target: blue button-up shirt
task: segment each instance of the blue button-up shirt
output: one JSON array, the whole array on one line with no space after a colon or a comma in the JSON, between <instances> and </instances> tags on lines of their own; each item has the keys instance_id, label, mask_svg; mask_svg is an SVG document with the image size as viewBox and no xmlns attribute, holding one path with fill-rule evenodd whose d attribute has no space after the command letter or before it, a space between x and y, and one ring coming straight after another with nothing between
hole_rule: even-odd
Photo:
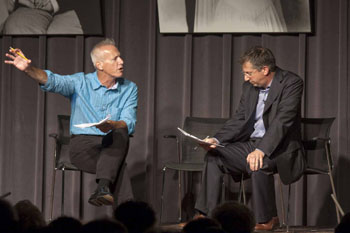
<instances>
[{"instance_id":1,"label":"blue button-up shirt","mask_svg":"<svg viewBox=\"0 0 350 233\"><path fill-rule=\"evenodd\" d=\"M263 120L263 111L265 106L265 102L268 96L269 91L271 84L272 83L270 83L267 88L259 90L259 94L258 101L256 109L255 122L254 127L254 131L251 135L250 137L253 138L262 138L266 132Z\"/></svg>"},{"instance_id":2,"label":"blue button-up shirt","mask_svg":"<svg viewBox=\"0 0 350 233\"><path fill-rule=\"evenodd\" d=\"M135 83L123 78L116 79L116 85L109 89L102 85L98 79L96 72L87 74L82 73L78 73L71 75L61 75L55 74L48 70L44 70L47 73L48 79L45 85L41 85L41 90L58 93L70 99L71 103L71 110L70 133L75 134L103 135L107 134L94 127L84 128L77 128L73 125L85 123L93 123L101 121L109 114L111 115L110 120L117 121L123 120L127 125L129 134L133 134L136 122L137 104L137 87Z\"/></svg>"}]
</instances>

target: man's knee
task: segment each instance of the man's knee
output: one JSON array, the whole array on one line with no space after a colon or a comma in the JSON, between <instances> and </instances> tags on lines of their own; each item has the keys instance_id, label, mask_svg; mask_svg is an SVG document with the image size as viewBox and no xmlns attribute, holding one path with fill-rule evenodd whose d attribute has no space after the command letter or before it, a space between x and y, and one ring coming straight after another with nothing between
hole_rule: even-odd
<instances>
[{"instance_id":1,"label":"man's knee","mask_svg":"<svg viewBox=\"0 0 350 233\"><path fill-rule=\"evenodd\" d=\"M113 135L113 145L116 145L118 147L125 148L127 150L129 146L129 136L127 128L119 128L112 131Z\"/></svg>"},{"instance_id":2,"label":"man's knee","mask_svg":"<svg viewBox=\"0 0 350 233\"><path fill-rule=\"evenodd\" d=\"M118 128L112 131L112 132L115 138L116 137L122 139L126 141L130 140L129 139L128 129L126 128Z\"/></svg>"},{"instance_id":3,"label":"man's knee","mask_svg":"<svg viewBox=\"0 0 350 233\"><path fill-rule=\"evenodd\" d=\"M221 159L219 154L217 152L213 151L208 151L208 154L207 152L206 157L207 169L211 170L215 170L220 174L224 173L228 173L228 172Z\"/></svg>"},{"instance_id":4,"label":"man's knee","mask_svg":"<svg viewBox=\"0 0 350 233\"><path fill-rule=\"evenodd\" d=\"M129 139L128 130L125 128L118 128L105 135L102 141L102 146L105 147L119 147L124 148L122 147L127 147L129 143Z\"/></svg>"}]
</instances>

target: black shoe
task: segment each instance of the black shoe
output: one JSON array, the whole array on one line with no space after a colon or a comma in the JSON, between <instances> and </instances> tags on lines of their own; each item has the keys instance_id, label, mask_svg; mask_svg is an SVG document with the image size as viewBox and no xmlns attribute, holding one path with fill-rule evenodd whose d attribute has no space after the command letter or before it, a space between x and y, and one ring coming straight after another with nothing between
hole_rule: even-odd
<instances>
[{"instance_id":1,"label":"black shoe","mask_svg":"<svg viewBox=\"0 0 350 233\"><path fill-rule=\"evenodd\" d=\"M103 187L98 187L95 191L90 197L88 201L91 204L97 206L107 205L111 205L114 203L114 199L112 194L107 186L101 186Z\"/></svg>"}]
</instances>

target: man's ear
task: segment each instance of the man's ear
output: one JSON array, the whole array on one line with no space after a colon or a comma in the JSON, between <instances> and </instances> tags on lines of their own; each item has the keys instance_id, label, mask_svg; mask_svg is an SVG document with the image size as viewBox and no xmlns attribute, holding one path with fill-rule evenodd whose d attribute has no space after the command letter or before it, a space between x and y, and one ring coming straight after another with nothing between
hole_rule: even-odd
<instances>
[{"instance_id":1,"label":"man's ear","mask_svg":"<svg viewBox=\"0 0 350 233\"><path fill-rule=\"evenodd\" d=\"M269 74L270 72L270 70L268 66L265 66L264 69L264 74L265 76Z\"/></svg>"},{"instance_id":2,"label":"man's ear","mask_svg":"<svg viewBox=\"0 0 350 233\"><path fill-rule=\"evenodd\" d=\"M101 71L103 70L103 63L99 61L97 61L96 64L95 64L97 69Z\"/></svg>"}]
</instances>

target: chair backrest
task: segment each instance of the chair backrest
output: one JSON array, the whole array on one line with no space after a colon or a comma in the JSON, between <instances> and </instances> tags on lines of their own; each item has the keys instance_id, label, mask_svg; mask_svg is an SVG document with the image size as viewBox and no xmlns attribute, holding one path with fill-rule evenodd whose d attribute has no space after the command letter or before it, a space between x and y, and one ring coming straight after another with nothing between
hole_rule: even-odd
<instances>
[{"instance_id":1,"label":"chair backrest","mask_svg":"<svg viewBox=\"0 0 350 233\"><path fill-rule=\"evenodd\" d=\"M202 139L208 136L211 137L221 128L228 119L229 118L210 118L190 117L186 117L184 124L184 130L189 133L197 137ZM195 142L187 137L181 135L181 148L182 162L187 163L203 163L206 151Z\"/></svg>"},{"instance_id":2,"label":"chair backrest","mask_svg":"<svg viewBox=\"0 0 350 233\"><path fill-rule=\"evenodd\" d=\"M56 146L55 161L56 161L55 165L56 169L78 170L75 166L71 164L69 154L70 132L70 116L68 115L58 115L57 117L58 123L58 133L56 141Z\"/></svg>"},{"instance_id":3,"label":"chair backrest","mask_svg":"<svg viewBox=\"0 0 350 233\"><path fill-rule=\"evenodd\" d=\"M301 122L302 124L301 130L302 132L302 140L306 155L307 165L307 169L315 169L326 172L329 170L328 165L327 158L330 163L331 168L333 167L333 163L330 151L330 140L329 136L331 127L333 122L334 122L335 118L302 118Z\"/></svg>"}]
</instances>

